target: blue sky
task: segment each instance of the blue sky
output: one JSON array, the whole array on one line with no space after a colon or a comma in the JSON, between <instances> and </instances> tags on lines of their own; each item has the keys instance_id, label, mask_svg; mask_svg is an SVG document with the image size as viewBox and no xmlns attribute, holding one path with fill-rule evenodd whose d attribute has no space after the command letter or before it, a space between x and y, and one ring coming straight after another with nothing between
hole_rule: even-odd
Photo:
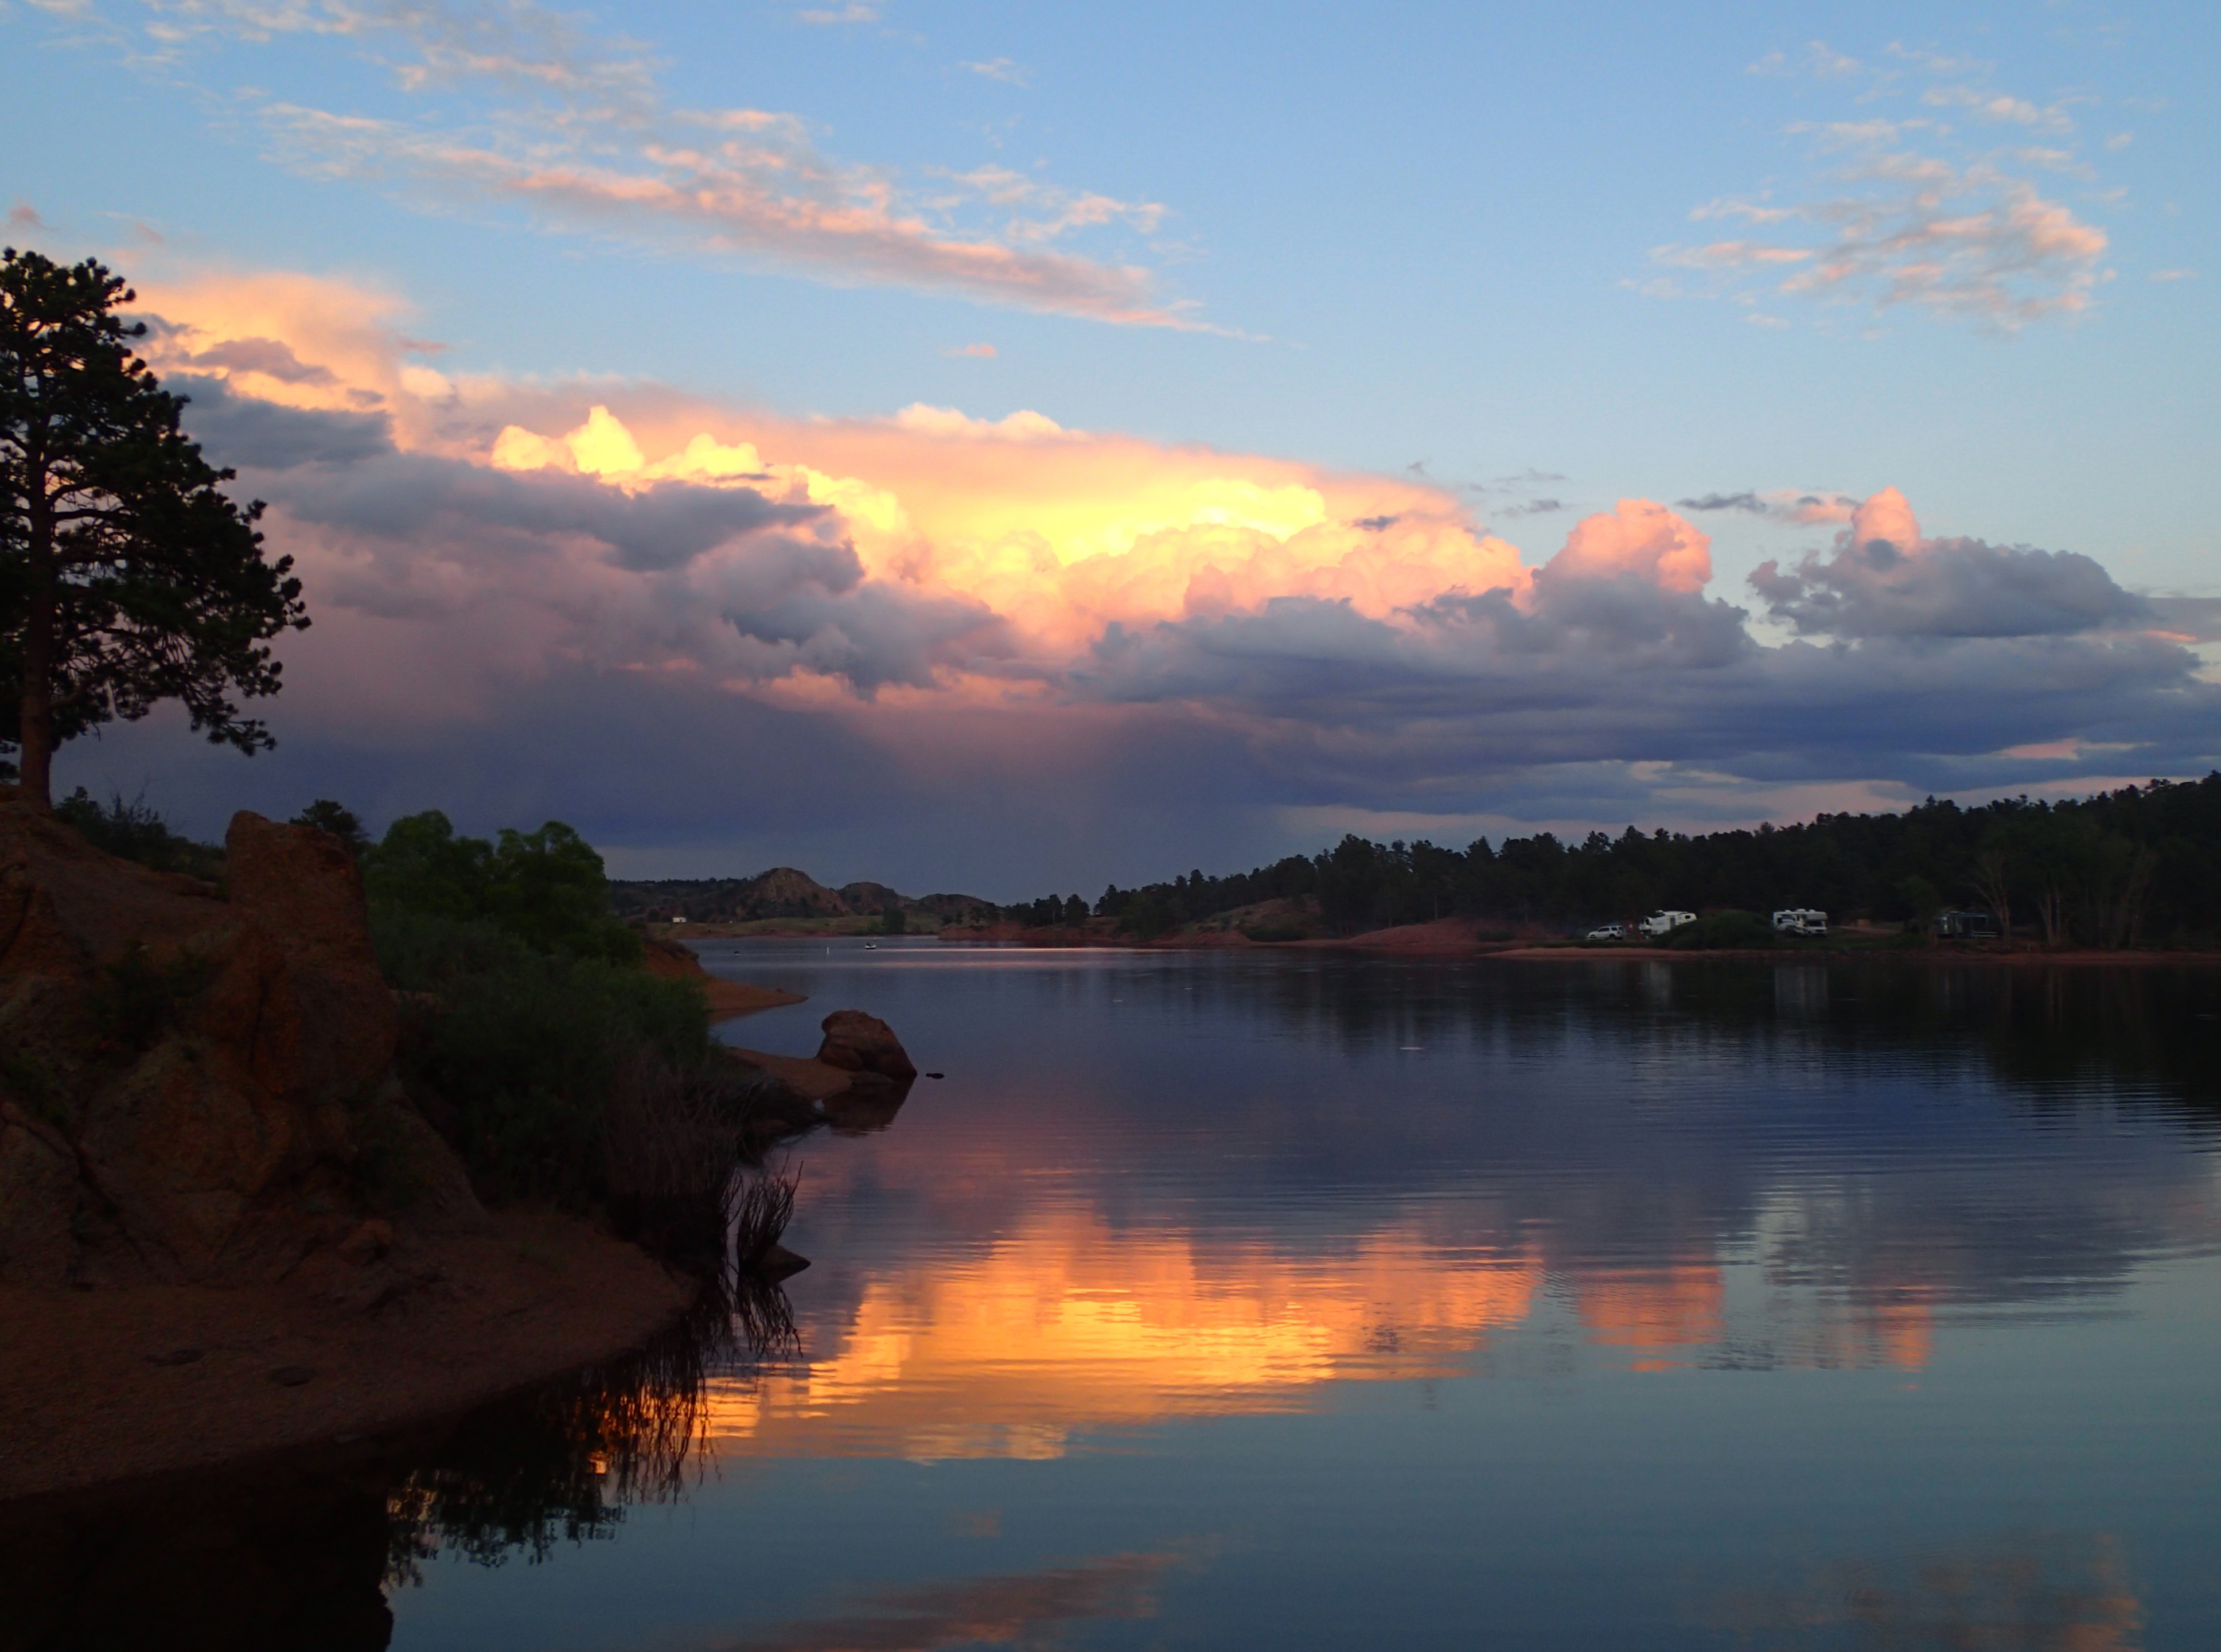
<instances>
[{"instance_id":1,"label":"blue sky","mask_svg":"<svg viewBox=\"0 0 2221 1652\"><path fill-rule=\"evenodd\" d=\"M921 404L995 422L1023 409L1075 431L1428 486L1539 566L1591 515L1652 499L1710 538L1708 600L1742 608L1749 641L1770 650L1806 634L1745 583L1760 563L1836 554L1853 502L1900 489L1927 541L2078 554L2137 598L2221 598L2204 485L2217 471L2216 13L2197 6L1348 8L857 4L629 7L622 14L473 6L9 2L1 11L0 189L21 242L114 262L199 347L158 366L216 381L203 394L338 415L218 358L247 335L210 285L285 272L389 301L391 348L471 391L433 423L356 385L409 453L473 465L505 424L556 437L598 401L637 430L692 408L719 437L802 430L762 462L803 461L811 421L869 425ZM582 820L622 865L745 871L756 856L899 881L1138 876L1217 851L1240 860L1348 824L1441 822L1440 836L1534 823L1756 818L1825 792L1879 802L1954 783L2046 787L2199 767L2211 612L2168 610L2179 669L2137 679L2161 698L2002 731L2003 749L2070 752L2002 763L1916 730L1817 761L1721 760L1736 710L1692 708L1673 739L1624 710L1617 733L1548 753L1482 725L1398 773L1284 755L1289 727L1350 731L1363 722L1186 678L1144 695L1173 751L1235 742L1154 810L1104 804L1082 820L1022 784L991 818L918 780L930 842L884 841L852 817L616 806L589 783L522 772L479 793L465 737L521 752L562 670L623 667L607 650L567 644L456 716L370 743L307 704L285 707L285 751L255 770L173 753L174 730L124 730L78 758L94 784L146 784L188 813L316 779L396 810L458 785L457 815L540 807ZM851 705L808 711L767 686L738 721L816 716L826 743L885 742L883 693L850 671ZM1038 682L1094 716L1104 631ZM284 510L301 476L243 446L228 457ZM1892 641L1836 630L1826 644L1886 675ZM346 377L305 321L283 342L329 382ZM1192 589L1185 610L1127 616L1121 635L1203 624ZM1250 621L1299 600L1349 600L1318 582L1257 596ZM938 655L912 691L979 679L979 660ZM1986 622L1926 620L1925 637L1974 638ZM862 591L898 580L862 541Z\"/></svg>"}]
</instances>

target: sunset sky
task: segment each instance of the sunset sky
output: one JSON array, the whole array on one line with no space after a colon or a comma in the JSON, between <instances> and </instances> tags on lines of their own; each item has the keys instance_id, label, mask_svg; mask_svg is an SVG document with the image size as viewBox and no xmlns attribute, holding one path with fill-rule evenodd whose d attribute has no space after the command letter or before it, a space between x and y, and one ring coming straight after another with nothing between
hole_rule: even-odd
<instances>
[{"instance_id":1,"label":"sunset sky","mask_svg":"<svg viewBox=\"0 0 2221 1652\"><path fill-rule=\"evenodd\" d=\"M137 284L149 356L304 578L315 629L290 643L271 756L210 751L166 715L66 752L59 782L139 794L197 833L333 796L372 821L437 805L467 829L569 819L626 875L748 874L770 865L1008 898L1253 863L1354 831L1409 837L1721 824L2206 773L2221 757L2221 581L2209 489L2221 472L2220 13L2208 4L1038 7L869 0L587 9L373 0L0 0L0 197L14 245L107 260Z\"/></svg>"}]
</instances>

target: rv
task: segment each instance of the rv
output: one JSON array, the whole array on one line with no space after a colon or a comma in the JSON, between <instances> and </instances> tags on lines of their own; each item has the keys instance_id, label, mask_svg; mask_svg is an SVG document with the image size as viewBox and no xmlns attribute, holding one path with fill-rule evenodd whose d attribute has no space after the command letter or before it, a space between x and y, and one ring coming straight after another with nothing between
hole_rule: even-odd
<instances>
[{"instance_id":1,"label":"rv","mask_svg":"<svg viewBox=\"0 0 2221 1652\"><path fill-rule=\"evenodd\" d=\"M1772 925L1776 932L1811 936L1824 936L1828 933L1827 913L1810 909L1785 909L1773 912Z\"/></svg>"},{"instance_id":2,"label":"rv","mask_svg":"<svg viewBox=\"0 0 2221 1652\"><path fill-rule=\"evenodd\" d=\"M1998 934L1991 914L1986 911L1964 910L1945 910L1937 912L1935 921L1935 933L1938 937L1964 939L1998 939Z\"/></svg>"},{"instance_id":3,"label":"rv","mask_svg":"<svg viewBox=\"0 0 2221 1652\"><path fill-rule=\"evenodd\" d=\"M1685 924L1695 922L1697 917L1693 912L1676 910L1661 910L1643 920L1639 926L1640 931L1645 936L1658 938Z\"/></svg>"}]
</instances>

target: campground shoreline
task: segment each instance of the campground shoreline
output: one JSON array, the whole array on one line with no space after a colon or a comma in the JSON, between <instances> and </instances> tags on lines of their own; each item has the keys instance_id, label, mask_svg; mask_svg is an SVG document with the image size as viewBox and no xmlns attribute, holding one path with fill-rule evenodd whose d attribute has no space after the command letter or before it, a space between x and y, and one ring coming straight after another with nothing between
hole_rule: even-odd
<instances>
[{"instance_id":1,"label":"campground shoreline","mask_svg":"<svg viewBox=\"0 0 2221 1652\"><path fill-rule=\"evenodd\" d=\"M908 936L944 946L1131 951L1149 953L1233 950L1304 954L1344 952L1442 961L1488 959L1518 963L1643 962L1680 963L1717 961L1842 964L1881 961L1924 967L2195 968L2221 967L2221 950L2057 948L1938 944L1907 948L1884 941L1848 946L1794 942L1778 948L1699 948L1545 941L1538 937L1481 938L1473 920L1447 919L1348 936L1261 942L1232 929L1145 941L1078 929L1032 929L1008 924ZM691 948L694 942L843 941L901 939L802 929L732 930L706 924L686 926L684 939L664 925L657 932ZM780 990L727 984L740 992L766 995L745 1006L752 1010L798 1000Z\"/></svg>"}]
</instances>

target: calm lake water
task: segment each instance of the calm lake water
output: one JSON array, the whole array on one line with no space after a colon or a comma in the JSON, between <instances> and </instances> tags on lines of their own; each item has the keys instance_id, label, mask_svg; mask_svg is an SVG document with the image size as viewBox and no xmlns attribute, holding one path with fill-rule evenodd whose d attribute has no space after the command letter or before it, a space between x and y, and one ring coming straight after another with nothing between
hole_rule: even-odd
<instances>
[{"instance_id":1,"label":"calm lake water","mask_svg":"<svg viewBox=\"0 0 2221 1652\"><path fill-rule=\"evenodd\" d=\"M698 1451L666 1479L564 1449L498 1408L446 1440L389 1500L387 1572L392 1646L415 1652L516 1649L1411 1648L2126 1649L2221 1646L2221 974L1642 963L1412 965L1342 958L706 942L714 972L808 992L810 1003L728 1026L734 1042L806 1054L828 1010L859 1006L888 1019L929 1070L887 1128L798 1142L799 1211L786 1241L816 1264L786 1286L793 1330L712 1357Z\"/></svg>"}]
</instances>

